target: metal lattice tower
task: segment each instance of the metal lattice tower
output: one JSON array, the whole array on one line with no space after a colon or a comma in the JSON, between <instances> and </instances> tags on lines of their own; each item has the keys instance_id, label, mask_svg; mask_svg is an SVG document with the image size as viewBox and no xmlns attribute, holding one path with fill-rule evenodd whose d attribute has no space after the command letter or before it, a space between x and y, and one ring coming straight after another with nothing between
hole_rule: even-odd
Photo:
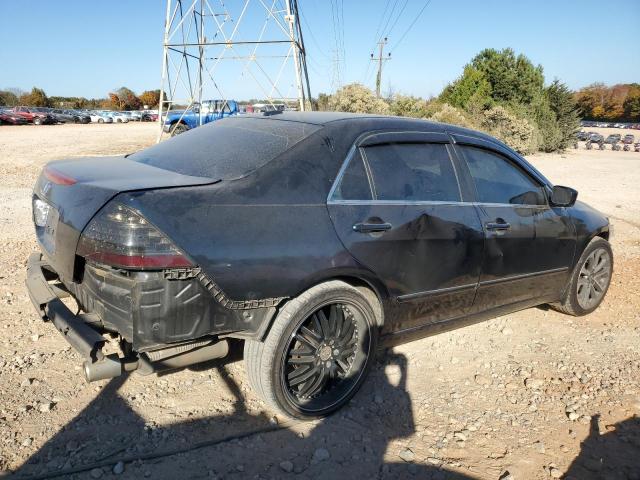
<instances>
[{"instance_id":1,"label":"metal lattice tower","mask_svg":"<svg viewBox=\"0 0 640 480\"><path fill-rule=\"evenodd\" d=\"M188 107L209 99L229 100L250 91L255 98L264 99L271 104L295 101L301 111L309 109L310 91L302 33L299 21L297 0L188 0L167 0L163 47L163 59L159 119L161 123L163 113L175 106Z\"/></svg>"}]
</instances>

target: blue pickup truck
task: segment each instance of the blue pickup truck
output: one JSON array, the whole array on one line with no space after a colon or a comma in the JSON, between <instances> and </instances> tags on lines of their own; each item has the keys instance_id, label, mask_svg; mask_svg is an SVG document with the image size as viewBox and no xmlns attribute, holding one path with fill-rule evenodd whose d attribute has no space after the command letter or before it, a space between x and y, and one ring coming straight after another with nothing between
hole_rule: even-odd
<instances>
[{"instance_id":1,"label":"blue pickup truck","mask_svg":"<svg viewBox=\"0 0 640 480\"><path fill-rule=\"evenodd\" d=\"M238 114L238 106L236 101L232 100L208 100L199 104L195 104L191 109L178 111L172 110L168 112L164 121L163 128L164 132L169 133L174 136L201 125L234 115Z\"/></svg>"}]
</instances>

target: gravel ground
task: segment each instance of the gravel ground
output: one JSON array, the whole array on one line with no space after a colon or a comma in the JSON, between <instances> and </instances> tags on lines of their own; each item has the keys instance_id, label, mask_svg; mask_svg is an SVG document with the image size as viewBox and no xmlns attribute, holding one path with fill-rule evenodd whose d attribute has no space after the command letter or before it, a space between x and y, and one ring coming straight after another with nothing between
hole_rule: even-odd
<instances>
[{"instance_id":1,"label":"gravel ground","mask_svg":"<svg viewBox=\"0 0 640 480\"><path fill-rule=\"evenodd\" d=\"M162 376L130 376L86 385L80 374L81 360L51 326L38 320L24 286L26 257L36 248L30 220L30 190L40 167L49 159L126 153L153 143L157 130L154 124L0 127L0 333L0 472L16 478L62 474L68 478L299 478L544 479L551 478L640 480L640 160L640 153L573 150L564 155L533 156L529 159L552 181L577 188L582 198L611 216L614 229L615 274L607 298L598 310L587 317L573 318L542 308L531 309L453 332L414 342L381 354L369 380L348 407L325 421L301 424L274 417L249 390L238 351L229 360Z\"/></svg>"}]
</instances>

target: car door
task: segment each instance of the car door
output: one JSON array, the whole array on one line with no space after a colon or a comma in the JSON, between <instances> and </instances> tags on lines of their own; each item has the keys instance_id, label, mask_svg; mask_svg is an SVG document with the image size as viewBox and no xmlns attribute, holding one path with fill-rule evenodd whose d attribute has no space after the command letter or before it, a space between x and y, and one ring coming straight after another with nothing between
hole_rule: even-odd
<instances>
[{"instance_id":1,"label":"car door","mask_svg":"<svg viewBox=\"0 0 640 480\"><path fill-rule=\"evenodd\" d=\"M472 203L465 202L458 184L456 171L450 155L449 137L439 133L379 133L365 138L353 148L329 196L328 208L338 236L351 254L360 264L371 271L385 284L393 301L395 314L385 322L385 330L400 331L463 315L471 309L479 275L483 244L482 228Z\"/></svg>"},{"instance_id":2,"label":"car door","mask_svg":"<svg viewBox=\"0 0 640 480\"><path fill-rule=\"evenodd\" d=\"M478 290L473 310L481 311L534 299L559 295L567 281L568 268L572 259L575 246L573 228L563 209L551 209L548 202L548 193L545 184L507 151L482 140L456 136L457 143L455 149L464 161L461 169L471 179L476 195L476 207L485 231L485 247Z\"/></svg>"}]
</instances>

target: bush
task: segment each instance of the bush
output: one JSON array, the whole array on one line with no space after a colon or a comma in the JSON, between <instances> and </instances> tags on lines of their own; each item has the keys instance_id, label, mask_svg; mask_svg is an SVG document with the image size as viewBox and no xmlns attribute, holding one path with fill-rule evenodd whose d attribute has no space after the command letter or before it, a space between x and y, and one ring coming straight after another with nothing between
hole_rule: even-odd
<instances>
[{"instance_id":1,"label":"bush","mask_svg":"<svg viewBox=\"0 0 640 480\"><path fill-rule=\"evenodd\" d=\"M470 128L475 128L474 122L465 115L463 111L448 104L442 104L438 103L433 105L430 109L432 113L430 113L430 119L434 121Z\"/></svg>"},{"instance_id":2,"label":"bush","mask_svg":"<svg viewBox=\"0 0 640 480\"><path fill-rule=\"evenodd\" d=\"M385 101L377 97L371 90L360 84L354 83L341 88L333 95L329 98L329 109L335 111L359 113L389 114L389 106Z\"/></svg>"},{"instance_id":3,"label":"bush","mask_svg":"<svg viewBox=\"0 0 640 480\"><path fill-rule=\"evenodd\" d=\"M481 128L490 134L496 137L521 154L528 154L536 151L539 138L535 126L524 118L520 118L506 110L504 107L496 106L484 112L482 121Z\"/></svg>"},{"instance_id":4,"label":"bush","mask_svg":"<svg viewBox=\"0 0 640 480\"><path fill-rule=\"evenodd\" d=\"M397 94L393 97L390 104L390 112L392 115L418 118L425 118L427 115L427 103L424 99L412 96L406 96Z\"/></svg>"}]
</instances>

